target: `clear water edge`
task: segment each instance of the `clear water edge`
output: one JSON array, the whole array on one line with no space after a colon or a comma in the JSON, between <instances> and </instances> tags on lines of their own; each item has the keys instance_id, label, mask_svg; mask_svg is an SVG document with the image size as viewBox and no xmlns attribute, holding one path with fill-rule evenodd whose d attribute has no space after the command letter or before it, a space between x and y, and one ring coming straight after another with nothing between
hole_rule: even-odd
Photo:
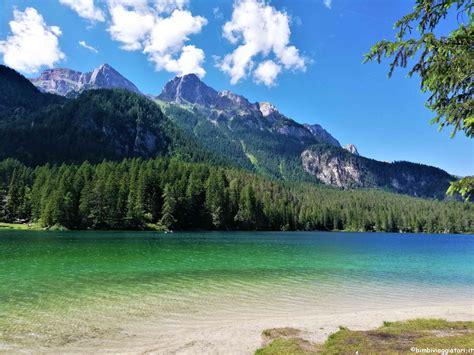
<instances>
[{"instance_id":1,"label":"clear water edge","mask_svg":"<svg viewBox=\"0 0 474 355\"><path fill-rule=\"evenodd\" d=\"M229 319L249 320L266 317L372 310L403 307L432 306L450 304L470 304L474 294L474 235L411 235L366 233L186 233L162 234L143 232L46 232L1 231L0 239L0 349L47 348L96 338L117 336L131 324L147 322L170 329L186 326L210 326Z\"/></svg>"}]
</instances>

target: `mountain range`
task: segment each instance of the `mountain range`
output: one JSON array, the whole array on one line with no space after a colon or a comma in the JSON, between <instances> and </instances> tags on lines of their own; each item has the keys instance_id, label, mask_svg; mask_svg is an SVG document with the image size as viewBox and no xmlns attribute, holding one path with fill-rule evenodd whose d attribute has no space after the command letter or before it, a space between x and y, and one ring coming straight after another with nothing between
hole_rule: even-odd
<instances>
[{"instance_id":1,"label":"mountain range","mask_svg":"<svg viewBox=\"0 0 474 355\"><path fill-rule=\"evenodd\" d=\"M251 102L243 96L227 91L218 91L205 84L194 73L174 78L168 82L158 96L143 95L136 86L109 65L105 64L87 74L67 69L52 69L44 71L38 78L28 80L5 66L0 67L0 158L13 157L30 164L91 161L95 162L105 159L116 160L126 157L176 156L184 159L230 165L282 180L321 183L342 188L377 188L421 197L442 198L453 176L438 168L407 162L386 163L360 156L355 146L350 144L343 148L338 140L318 124L301 124L283 114L270 102Z\"/></svg>"},{"instance_id":2,"label":"mountain range","mask_svg":"<svg viewBox=\"0 0 474 355\"><path fill-rule=\"evenodd\" d=\"M122 88L137 94L141 94L138 88L130 81L123 76L108 64L103 64L92 71L84 73L65 68L61 68L49 69L42 72L39 77L30 79L33 84L43 92L55 94L68 97L74 97L85 90L96 89L105 89Z\"/></svg>"}]
</instances>

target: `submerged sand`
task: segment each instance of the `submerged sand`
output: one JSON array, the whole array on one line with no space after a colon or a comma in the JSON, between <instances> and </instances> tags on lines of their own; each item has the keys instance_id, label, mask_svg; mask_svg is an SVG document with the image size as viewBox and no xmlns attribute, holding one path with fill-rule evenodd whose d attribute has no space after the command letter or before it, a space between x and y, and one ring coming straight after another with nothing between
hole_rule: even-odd
<instances>
[{"instance_id":1,"label":"submerged sand","mask_svg":"<svg viewBox=\"0 0 474 355\"><path fill-rule=\"evenodd\" d=\"M336 332L340 326L345 326L353 330L366 330L378 327L385 321L398 321L419 318L440 318L452 321L461 320L474 320L474 301L462 304L412 307L406 308L402 307L362 311L341 312L319 311L317 315L310 312L306 315L302 314L272 317L265 314L260 317L246 317L244 313L239 317L232 317L228 319L216 318L210 315L208 319L191 320L187 322L164 324L154 324L152 320L130 326L124 326L120 332L113 334L103 334L96 338L85 339L56 348L42 349L43 351L55 353L88 353L143 354L253 354L262 344L261 332L265 329L272 328L291 327L303 330L301 336L313 342L323 343L330 334Z\"/></svg>"}]
</instances>

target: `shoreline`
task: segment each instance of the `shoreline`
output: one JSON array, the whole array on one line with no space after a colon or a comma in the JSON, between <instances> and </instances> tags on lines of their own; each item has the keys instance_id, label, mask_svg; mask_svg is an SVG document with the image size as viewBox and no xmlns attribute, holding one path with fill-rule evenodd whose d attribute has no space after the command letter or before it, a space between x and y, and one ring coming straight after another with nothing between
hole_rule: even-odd
<instances>
[{"instance_id":1,"label":"shoreline","mask_svg":"<svg viewBox=\"0 0 474 355\"><path fill-rule=\"evenodd\" d=\"M30 224L10 223L0 222L0 231L31 231L54 232L153 232L161 234L178 233L211 233L215 232L220 233L240 233L238 232L249 233L255 232L264 233L266 232L271 233L279 233L277 232L285 233L289 232L312 233L372 233L395 234L405 234L409 235L418 234L453 235L474 235L474 233L432 233L428 232L382 231L371 231L349 230L289 230L285 231L277 230L199 230L182 230L168 231L156 229L151 227L142 229L69 229L60 227L54 228L44 228L35 223Z\"/></svg>"},{"instance_id":2,"label":"shoreline","mask_svg":"<svg viewBox=\"0 0 474 355\"><path fill-rule=\"evenodd\" d=\"M265 343L261 333L266 329L290 327L301 330L300 337L313 343L322 343L341 326L354 330L370 330L381 326L384 321L401 321L420 318L443 319L450 321L474 321L474 304L465 304L422 307L398 308L386 310L348 312L336 314L326 314L291 317L268 317L248 319L231 319L216 321L211 318L197 322L182 325L172 324L166 326L154 325L151 320L135 326L123 328L121 332L110 337L86 339L61 347L44 349L50 352L81 353L90 353L95 352L125 354L194 354L198 353L217 354L252 354Z\"/></svg>"}]
</instances>

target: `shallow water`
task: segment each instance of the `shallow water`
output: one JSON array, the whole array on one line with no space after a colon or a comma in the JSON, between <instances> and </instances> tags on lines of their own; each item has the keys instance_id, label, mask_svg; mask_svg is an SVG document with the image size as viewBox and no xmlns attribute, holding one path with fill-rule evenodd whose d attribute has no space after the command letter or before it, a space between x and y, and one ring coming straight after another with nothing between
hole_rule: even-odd
<instances>
[{"instance_id":1,"label":"shallow water","mask_svg":"<svg viewBox=\"0 0 474 355\"><path fill-rule=\"evenodd\" d=\"M430 306L472 302L474 291L474 235L414 235L371 233L304 233L300 232L258 233L186 233L160 234L147 232L46 232L0 231L0 349L59 346L89 339L113 336L122 333L130 324L149 321L156 325L162 324L171 329L187 325L202 326L230 319L247 319L327 312L338 313L403 307Z\"/></svg>"}]
</instances>

